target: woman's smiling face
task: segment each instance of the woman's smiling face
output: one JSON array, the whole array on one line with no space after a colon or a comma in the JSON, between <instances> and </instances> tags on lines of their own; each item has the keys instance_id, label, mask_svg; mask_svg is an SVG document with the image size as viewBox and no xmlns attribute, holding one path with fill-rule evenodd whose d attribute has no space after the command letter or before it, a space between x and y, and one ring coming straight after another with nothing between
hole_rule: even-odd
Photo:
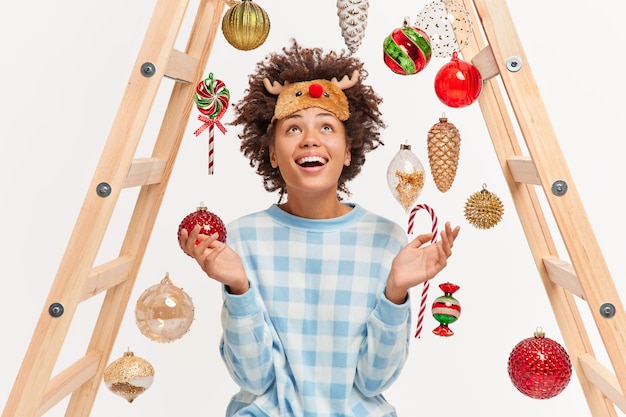
<instances>
[{"instance_id":1,"label":"woman's smiling face","mask_svg":"<svg viewBox=\"0 0 626 417\"><path fill-rule=\"evenodd\" d=\"M270 159L273 167L278 168L286 184L289 195L294 196L298 191L311 192L331 192L334 197L337 191L337 183L344 166L350 165L350 150L347 146L344 124L333 114L325 110L315 107L300 110L289 116L277 122L274 135L274 140L270 147Z\"/></svg>"}]
</instances>

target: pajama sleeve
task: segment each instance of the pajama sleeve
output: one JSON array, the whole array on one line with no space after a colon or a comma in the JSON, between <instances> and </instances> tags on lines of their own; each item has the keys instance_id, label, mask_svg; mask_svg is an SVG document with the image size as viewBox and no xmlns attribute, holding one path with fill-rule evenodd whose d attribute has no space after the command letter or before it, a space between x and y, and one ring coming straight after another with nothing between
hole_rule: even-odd
<instances>
[{"instance_id":1,"label":"pajama sleeve","mask_svg":"<svg viewBox=\"0 0 626 417\"><path fill-rule=\"evenodd\" d=\"M257 395L263 394L273 382L275 377L272 361L272 337L264 318L263 311L255 295L255 289L251 287L247 292L241 295L234 295L224 291L224 304L221 317L223 329L223 333L220 345L220 353L230 374L238 385L245 390Z\"/></svg>"},{"instance_id":2,"label":"pajama sleeve","mask_svg":"<svg viewBox=\"0 0 626 417\"><path fill-rule=\"evenodd\" d=\"M377 395L384 391L397 379L407 359L410 336L410 301L409 297L403 305L397 305L387 300L385 296L381 294L376 307L367 323L367 335L363 342L359 354L355 384L365 397L369 397Z\"/></svg>"}]
</instances>

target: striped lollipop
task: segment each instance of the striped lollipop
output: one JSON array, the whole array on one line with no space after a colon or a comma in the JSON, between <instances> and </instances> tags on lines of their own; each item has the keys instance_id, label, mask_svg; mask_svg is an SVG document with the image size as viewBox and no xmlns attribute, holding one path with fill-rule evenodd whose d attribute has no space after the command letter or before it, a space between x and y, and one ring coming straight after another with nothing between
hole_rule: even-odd
<instances>
[{"instance_id":1,"label":"striped lollipop","mask_svg":"<svg viewBox=\"0 0 626 417\"><path fill-rule=\"evenodd\" d=\"M204 123L194 133L197 137L208 128L209 135L208 150L208 174L214 174L214 135L213 128L215 124L223 134L227 131L220 121L228 107L230 98L230 93L223 81L215 79L212 72L209 76L198 84L194 96L194 100L197 107L201 114L197 118Z\"/></svg>"}]
</instances>

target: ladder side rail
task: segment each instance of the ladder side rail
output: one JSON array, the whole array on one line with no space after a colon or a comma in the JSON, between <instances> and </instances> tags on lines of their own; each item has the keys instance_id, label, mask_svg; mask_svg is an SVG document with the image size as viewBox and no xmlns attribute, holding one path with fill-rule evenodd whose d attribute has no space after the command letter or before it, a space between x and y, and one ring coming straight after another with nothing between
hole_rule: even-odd
<instances>
[{"instance_id":1,"label":"ladder side rail","mask_svg":"<svg viewBox=\"0 0 626 417\"><path fill-rule=\"evenodd\" d=\"M624 332L626 328L626 313L574 183L523 49L516 32L506 3L499 0L475 0L476 8L486 23L484 29L499 68L501 77L531 157L535 163L547 201L550 207L573 266L584 290L585 298L621 387L626 392L626 340ZM515 72L508 71L505 62L510 57L519 57L522 66ZM614 309L614 315L608 318L603 315L601 306L609 301ZM553 190L559 180L567 186L565 193Z\"/></svg>"},{"instance_id":2,"label":"ladder side rail","mask_svg":"<svg viewBox=\"0 0 626 417\"><path fill-rule=\"evenodd\" d=\"M196 84L201 80L220 24L224 3L216 0L201 0L189 37L186 54L198 59L193 83L178 82L174 84L170 98L153 151L153 157L166 161L162 179L158 184L147 185L141 188L120 253L122 257L126 252L135 254L132 269L127 280L107 291L100 314L94 329L88 350L102 351L102 359L93 378L73 393L67 408L66 415L74 417L87 417L91 412L109 358L126 309L119 306L127 307L168 183L190 116Z\"/></svg>"},{"instance_id":3,"label":"ladder side rail","mask_svg":"<svg viewBox=\"0 0 626 417\"><path fill-rule=\"evenodd\" d=\"M90 186L46 302L1 417L33 417L39 405L57 360L79 302L84 283L93 265L129 167L162 77L158 74L161 68L165 68L178 30L167 30L168 26L175 28L180 27L187 1L159 0L156 7L137 61ZM146 57L155 58L157 76L147 77L141 75L140 66L146 62ZM54 318L47 310L54 302L63 305L63 315ZM101 198L96 191L102 182L108 184L106 191L110 191L109 197ZM161 50L155 50L155 44L160 46L169 45Z\"/></svg>"},{"instance_id":4,"label":"ladder side rail","mask_svg":"<svg viewBox=\"0 0 626 417\"><path fill-rule=\"evenodd\" d=\"M483 90L478 100L488 130L505 179L509 188L512 198L533 257L569 352L575 356L581 353L593 354L591 343L587 335L575 301L571 295L550 282L543 260L547 256L559 257L534 187L530 185L516 182L508 166L508 161L521 156L522 151L509 115L509 110L497 81L491 80L484 83ZM578 361L573 360L573 367L593 415L599 417L616 417L615 408L592 383L586 380L584 372ZM482 33L476 33L462 52L467 57L475 56L486 49ZM490 24L488 14L481 9L474 9L474 0L460 0L475 22L479 22L476 15L480 18L483 29Z\"/></svg>"}]
</instances>

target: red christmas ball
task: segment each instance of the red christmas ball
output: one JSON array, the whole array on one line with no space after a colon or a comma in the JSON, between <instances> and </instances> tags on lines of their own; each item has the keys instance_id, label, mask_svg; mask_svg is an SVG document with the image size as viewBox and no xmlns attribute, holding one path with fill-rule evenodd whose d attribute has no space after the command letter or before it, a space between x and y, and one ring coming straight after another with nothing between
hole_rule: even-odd
<instances>
[{"instance_id":1,"label":"red christmas ball","mask_svg":"<svg viewBox=\"0 0 626 417\"><path fill-rule=\"evenodd\" d=\"M549 399L561 393L569 383L572 372L572 368L569 356L565 350L558 342L546 337L543 331L537 330L533 337L522 340L513 348L508 361L508 373L513 384L522 394L535 399Z\"/></svg>"},{"instance_id":2,"label":"red christmas ball","mask_svg":"<svg viewBox=\"0 0 626 417\"><path fill-rule=\"evenodd\" d=\"M218 234L218 240L224 243L226 242L227 232L224 224L220 217L206 209L208 208L202 203L198 206L196 211L189 214L180 222L178 229L178 241L182 250L181 237L181 231L185 228L189 234L197 224L201 226L200 234L209 235L209 236L217 232ZM196 241L196 245L200 242Z\"/></svg>"},{"instance_id":3,"label":"red christmas ball","mask_svg":"<svg viewBox=\"0 0 626 417\"><path fill-rule=\"evenodd\" d=\"M462 60L458 58L458 54L454 51L451 61L443 66L436 75L434 84L437 97L445 104L450 107L459 108L467 106L473 103L479 96L482 90L482 77L478 69L470 63Z\"/></svg>"}]
</instances>

